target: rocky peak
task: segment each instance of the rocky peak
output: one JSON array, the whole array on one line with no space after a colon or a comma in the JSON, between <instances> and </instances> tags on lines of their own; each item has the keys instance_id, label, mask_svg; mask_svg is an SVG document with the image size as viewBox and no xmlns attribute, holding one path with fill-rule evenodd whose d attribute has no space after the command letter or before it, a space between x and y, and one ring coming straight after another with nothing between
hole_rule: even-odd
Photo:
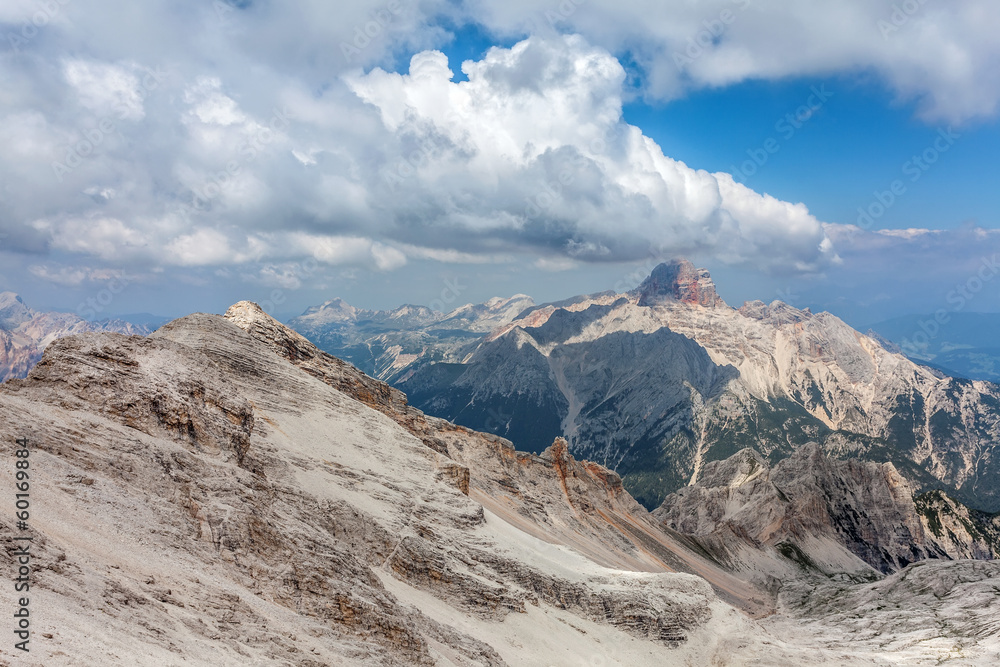
<instances>
[{"instance_id":1,"label":"rocky peak","mask_svg":"<svg viewBox=\"0 0 1000 667\"><path fill-rule=\"evenodd\" d=\"M321 321L325 323L354 321L357 317L358 309L352 306L338 297L327 301L320 305L308 308L300 317Z\"/></svg>"},{"instance_id":2,"label":"rocky peak","mask_svg":"<svg viewBox=\"0 0 1000 667\"><path fill-rule=\"evenodd\" d=\"M12 329L29 320L36 314L24 303L20 296L13 292L5 291L0 294L0 328L8 329Z\"/></svg>"},{"instance_id":3,"label":"rocky peak","mask_svg":"<svg viewBox=\"0 0 1000 667\"><path fill-rule=\"evenodd\" d=\"M653 305L666 299L673 300L688 304L712 307L725 304L716 291L714 283L707 269L698 269L689 261L682 258L658 265L637 289L640 298L638 304L642 306Z\"/></svg>"},{"instance_id":4,"label":"rocky peak","mask_svg":"<svg viewBox=\"0 0 1000 667\"><path fill-rule=\"evenodd\" d=\"M746 301L738 310L741 315L755 320L766 321L777 324L793 324L805 321L814 316L809 307L800 309L779 300L772 301L769 305L759 300Z\"/></svg>"},{"instance_id":5,"label":"rocky peak","mask_svg":"<svg viewBox=\"0 0 1000 667\"><path fill-rule=\"evenodd\" d=\"M698 483L706 487L724 487L735 488L740 487L769 472L769 466L766 460L756 451L750 448L746 448L729 458L721 461L713 461L706 464Z\"/></svg>"},{"instance_id":6,"label":"rocky peak","mask_svg":"<svg viewBox=\"0 0 1000 667\"><path fill-rule=\"evenodd\" d=\"M267 341L286 358L293 359L316 356L315 347L304 337L278 322L264 311L258 304L248 301L241 301L231 306L227 311L224 317L249 333L259 340Z\"/></svg>"}]
</instances>

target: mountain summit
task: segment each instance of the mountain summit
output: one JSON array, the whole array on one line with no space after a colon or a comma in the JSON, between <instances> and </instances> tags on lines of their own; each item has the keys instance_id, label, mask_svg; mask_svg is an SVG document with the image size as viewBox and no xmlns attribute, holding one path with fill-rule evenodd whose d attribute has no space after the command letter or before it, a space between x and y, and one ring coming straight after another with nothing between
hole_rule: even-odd
<instances>
[{"instance_id":1,"label":"mountain summit","mask_svg":"<svg viewBox=\"0 0 1000 667\"><path fill-rule=\"evenodd\" d=\"M5 292L0 292L0 328L7 329L12 329L31 319L35 314L24 302L20 296L12 292L7 291Z\"/></svg>"},{"instance_id":2,"label":"mountain summit","mask_svg":"<svg viewBox=\"0 0 1000 667\"><path fill-rule=\"evenodd\" d=\"M670 262L659 264L636 290L639 296L638 305L643 306L655 305L664 299L671 299L684 303L708 307L725 306L726 304L717 293L714 282L706 269L698 269L687 259L676 259Z\"/></svg>"},{"instance_id":3,"label":"mountain summit","mask_svg":"<svg viewBox=\"0 0 1000 667\"><path fill-rule=\"evenodd\" d=\"M831 456L893 464L918 493L940 488L972 507L991 512L1000 511L1000 385L951 378L917 364L854 329L830 313L814 313L782 303L749 302L739 309L730 308L718 295L710 274L681 259L658 265L640 286L626 293L603 292L530 307L490 321L491 329L458 320L405 332L405 338L386 322L377 329L360 326L301 332L329 352L360 360L377 349L379 362L364 368L404 390L420 410L508 438L527 451L541 452L559 435L567 438L572 454L599 462L621 474L629 492L651 510L681 487L698 482L705 466L751 446L773 465L813 442Z\"/></svg>"}]
</instances>

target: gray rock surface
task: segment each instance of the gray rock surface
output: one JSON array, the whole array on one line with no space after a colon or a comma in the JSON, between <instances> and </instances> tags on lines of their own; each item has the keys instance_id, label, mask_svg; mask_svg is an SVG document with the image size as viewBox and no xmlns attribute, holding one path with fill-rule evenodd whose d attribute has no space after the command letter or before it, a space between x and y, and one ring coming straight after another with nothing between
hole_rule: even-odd
<instances>
[{"instance_id":1,"label":"gray rock surface","mask_svg":"<svg viewBox=\"0 0 1000 667\"><path fill-rule=\"evenodd\" d=\"M148 338L102 333L63 338L53 343L28 378L0 386L0 434L28 437L32 451L32 652L27 661L0 645L0 662L39 665L571 665L798 665L889 664L892 655L871 642L860 648L823 645L820 632L808 639L782 623L843 628L835 603L805 609L792 589L783 593L778 615L765 593L726 571L686 536L663 529L627 494L618 475L599 465L575 459L562 439L538 455L516 452L506 440L431 418L408 406L404 395L319 350L248 303L239 303L224 317L195 314L170 323ZM953 616L961 627L933 631L970 655L987 655L995 615L969 612L964 600ZM949 606L908 624L907 633L923 632L953 611ZM982 574L977 569L960 583L981 596ZM940 646L913 645L914 657L936 656ZM851 605L862 591L834 590ZM0 517L5 536L16 532L8 514Z\"/></svg>"},{"instance_id":2,"label":"gray rock surface","mask_svg":"<svg viewBox=\"0 0 1000 667\"><path fill-rule=\"evenodd\" d=\"M750 578L763 582L797 569L829 575L845 573L862 578L897 571L914 562L929 559L995 558L1000 551L996 518L972 511L938 491L913 499L912 488L891 465L829 459L817 445L808 445L771 467L755 450L744 450L724 461L707 463L698 483L671 494L653 514L667 527L690 537L721 562L735 569L745 568ZM765 553L769 560L758 558Z\"/></svg>"}]
</instances>

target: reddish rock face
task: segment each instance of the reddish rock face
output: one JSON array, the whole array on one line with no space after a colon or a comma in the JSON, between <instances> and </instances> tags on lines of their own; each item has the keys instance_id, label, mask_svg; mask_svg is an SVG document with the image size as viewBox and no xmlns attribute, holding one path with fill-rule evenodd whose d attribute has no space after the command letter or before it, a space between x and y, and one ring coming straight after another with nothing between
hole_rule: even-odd
<instances>
[{"instance_id":1,"label":"reddish rock face","mask_svg":"<svg viewBox=\"0 0 1000 667\"><path fill-rule=\"evenodd\" d=\"M714 307L718 305L726 305L717 293L709 272L704 269L698 269L689 261L681 259L658 265L639 288L640 298L638 306L652 305L664 299L671 299L685 303L707 307Z\"/></svg>"}]
</instances>

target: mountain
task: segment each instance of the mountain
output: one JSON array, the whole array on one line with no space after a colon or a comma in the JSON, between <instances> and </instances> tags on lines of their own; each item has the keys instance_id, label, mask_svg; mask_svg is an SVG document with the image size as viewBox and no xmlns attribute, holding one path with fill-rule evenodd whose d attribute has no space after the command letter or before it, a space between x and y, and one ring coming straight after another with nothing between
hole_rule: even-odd
<instances>
[{"instance_id":1,"label":"mountain","mask_svg":"<svg viewBox=\"0 0 1000 667\"><path fill-rule=\"evenodd\" d=\"M751 446L774 464L813 441L834 457L889 462L920 492L941 488L962 502L986 511L1000 510L1000 465L996 444L1000 438L1000 387L991 383L952 378L906 358L878 340L859 333L833 315L800 310L783 303L752 301L735 310L721 299L708 272L681 259L658 266L637 289L621 294L609 292L529 307L484 336L468 328L444 338L419 326L404 332L412 341L420 340L420 354L383 344L380 365L393 370L384 376L409 394L414 404L429 413L507 437L526 450L541 451L557 436L566 436L574 455L597 461L621 474L629 491L648 508L658 507L667 495L698 479L703 466ZM322 347L338 355L341 350L313 330L302 329ZM361 336L350 324L338 330L341 337ZM387 342L405 334L383 332Z\"/></svg>"},{"instance_id":2,"label":"mountain","mask_svg":"<svg viewBox=\"0 0 1000 667\"><path fill-rule=\"evenodd\" d=\"M758 452L748 448L725 460L706 463L698 482L672 493L654 513L663 526L691 538L716 561L730 568L745 568L755 581L787 580L798 568L828 576L846 572L862 579L898 571L915 562L931 559L996 559L1000 551L1000 517L975 511L937 491L914 498L913 489L891 463L881 464L851 460L839 461L826 456L817 444L805 445L772 467Z\"/></svg>"},{"instance_id":3,"label":"mountain","mask_svg":"<svg viewBox=\"0 0 1000 667\"><path fill-rule=\"evenodd\" d=\"M235 304L224 317L196 314L169 323L148 337L92 332L54 341L28 377L0 385L0 431L28 439L31 495L31 659L39 664L161 665L166 664L552 665L556 664L885 665L902 645L918 660L939 661L953 655L986 664L1000 656L991 628L1000 621L995 604L985 604L1000 574L996 563L928 561L869 584L829 583L806 573L788 578L777 597L722 566L693 540L664 526L630 497L615 472L571 456L565 441L557 440L538 456L515 451L508 441L430 417L409 406L403 393L326 354L249 303ZM873 585L906 610L906 628L893 627L889 611L868 604L882 636L858 646L831 639L850 636L855 611L872 598ZM25 534L7 514L0 518L6 534ZM819 600L802 594L800 586L827 591ZM0 646L4 660L15 649Z\"/></svg>"},{"instance_id":4,"label":"mountain","mask_svg":"<svg viewBox=\"0 0 1000 667\"><path fill-rule=\"evenodd\" d=\"M870 329L899 347L900 351L915 360L941 370L949 375L975 380L1000 381L1000 314L988 313L947 312L936 315L914 315L895 318L870 325Z\"/></svg>"},{"instance_id":5,"label":"mountain","mask_svg":"<svg viewBox=\"0 0 1000 667\"><path fill-rule=\"evenodd\" d=\"M72 314L52 312L37 312L28 307L19 296L11 292L1 292L0 297L0 382L13 378L23 378L40 358L46 346L61 337L92 331L112 331L121 333L143 335L151 331L147 326L134 324L121 320L106 320L99 322L90 322Z\"/></svg>"},{"instance_id":6,"label":"mountain","mask_svg":"<svg viewBox=\"0 0 1000 667\"><path fill-rule=\"evenodd\" d=\"M376 378L391 382L397 380L417 361L436 361L449 362L461 360L464 348L495 328L511 321L523 310L535 304L524 294L507 298L494 298L483 304L466 304L446 314L420 306L405 305L393 310L385 311L358 309L338 298L308 309L301 315L289 321L289 325L323 349L347 361Z\"/></svg>"}]
</instances>

